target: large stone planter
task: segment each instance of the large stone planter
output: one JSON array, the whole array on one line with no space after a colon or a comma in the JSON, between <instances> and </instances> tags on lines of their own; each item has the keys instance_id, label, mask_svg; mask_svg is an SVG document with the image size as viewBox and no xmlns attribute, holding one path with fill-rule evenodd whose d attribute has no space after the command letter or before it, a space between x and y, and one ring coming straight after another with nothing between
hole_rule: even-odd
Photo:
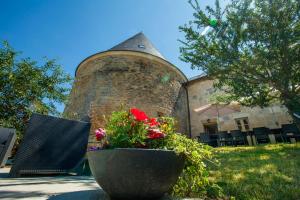
<instances>
[{"instance_id":1,"label":"large stone planter","mask_svg":"<svg viewBox=\"0 0 300 200\"><path fill-rule=\"evenodd\" d=\"M159 198L169 191L176 182L184 166L184 156L179 156L174 153L176 152L165 150L147 149L121 148L119 149L92 151L88 152L88 158L91 170L94 177L103 190L109 194L113 199L150 199Z\"/></svg>"}]
</instances>

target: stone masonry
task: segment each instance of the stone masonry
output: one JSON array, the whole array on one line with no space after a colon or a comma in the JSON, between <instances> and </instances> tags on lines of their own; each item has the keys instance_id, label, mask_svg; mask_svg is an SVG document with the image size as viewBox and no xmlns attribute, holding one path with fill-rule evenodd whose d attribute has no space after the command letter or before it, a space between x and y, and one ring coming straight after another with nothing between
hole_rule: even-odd
<instances>
[{"instance_id":1,"label":"stone masonry","mask_svg":"<svg viewBox=\"0 0 300 200\"><path fill-rule=\"evenodd\" d=\"M185 89L181 84L186 82L186 78L170 64L159 58L147 55L137 52L119 52L106 52L92 57L83 62L79 67L77 71L75 80L70 97L70 101L65 110L65 114L74 118L80 119L89 114L92 124L90 142L94 142L94 137L93 130L104 125L104 115L108 115L113 111L117 110L122 104L128 109L131 107L136 107L143 110L152 117L156 117L160 114L176 117L179 123L179 131L183 133L188 133L187 98Z\"/></svg>"}]
</instances>

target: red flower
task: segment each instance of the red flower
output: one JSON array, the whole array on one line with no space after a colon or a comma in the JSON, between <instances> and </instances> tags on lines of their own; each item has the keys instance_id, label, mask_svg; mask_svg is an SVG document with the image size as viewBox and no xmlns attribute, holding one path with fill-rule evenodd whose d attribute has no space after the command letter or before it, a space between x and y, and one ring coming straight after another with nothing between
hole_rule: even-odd
<instances>
[{"instance_id":1,"label":"red flower","mask_svg":"<svg viewBox=\"0 0 300 200\"><path fill-rule=\"evenodd\" d=\"M149 124L150 126L154 126L159 125L159 122L155 119L157 118L152 118L148 121L150 121Z\"/></svg>"},{"instance_id":2,"label":"red flower","mask_svg":"<svg viewBox=\"0 0 300 200\"><path fill-rule=\"evenodd\" d=\"M166 137L164 136L166 135L157 129L149 129L148 132L148 139L158 139Z\"/></svg>"},{"instance_id":3,"label":"red flower","mask_svg":"<svg viewBox=\"0 0 300 200\"><path fill-rule=\"evenodd\" d=\"M134 115L135 119L138 121L144 121L148 120L148 116L142 111L136 108L131 108L133 109L130 109L131 114Z\"/></svg>"}]
</instances>

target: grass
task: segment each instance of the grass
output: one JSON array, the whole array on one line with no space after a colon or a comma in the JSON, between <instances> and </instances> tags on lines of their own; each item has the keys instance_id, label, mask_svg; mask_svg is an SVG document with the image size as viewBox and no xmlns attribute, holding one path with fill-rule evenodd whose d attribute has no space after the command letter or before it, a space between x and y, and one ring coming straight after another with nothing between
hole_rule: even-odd
<instances>
[{"instance_id":1,"label":"grass","mask_svg":"<svg viewBox=\"0 0 300 200\"><path fill-rule=\"evenodd\" d=\"M211 179L223 188L225 195L233 199L250 200L263 200L268 199L273 200L296 199L300 199L300 143L295 144L285 144L261 145L253 147L223 147L215 149L217 157L221 164L217 166L210 166Z\"/></svg>"}]
</instances>

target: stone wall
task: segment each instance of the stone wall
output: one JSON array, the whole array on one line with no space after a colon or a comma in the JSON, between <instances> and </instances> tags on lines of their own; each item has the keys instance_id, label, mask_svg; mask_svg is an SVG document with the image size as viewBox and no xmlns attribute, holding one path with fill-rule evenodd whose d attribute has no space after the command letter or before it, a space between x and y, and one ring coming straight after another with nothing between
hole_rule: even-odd
<instances>
[{"instance_id":1,"label":"stone wall","mask_svg":"<svg viewBox=\"0 0 300 200\"><path fill-rule=\"evenodd\" d=\"M213 80L211 80L206 77L203 77L196 80L189 82L188 87L189 100L191 129L192 137L195 137L204 132L204 128L203 124L206 124L210 122L214 122L218 124L219 131L224 131L237 130L238 128L235 119L248 118L250 129L251 130L256 127L280 128L282 124L291 123L292 121L291 117L288 115L287 110L284 106L280 105L275 105L268 107L264 108L256 107L250 108L241 106L240 109L241 112L238 112L222 116L217 119L217 116L211 117L206 116L195 111L195 109L213 102L213 96L220 92L216 91L213 87Z\"/></svg>"},{"instance_id":2,"label":"stone wall","mask_svg":"<svg viewBox=\"0 0 300 200\"><path fill-rule=\"evenodd\" d=\"M186 92L182 85L186 80L185 76L180 73L176 68L167 62L159 58L141 53L129 52L106 52L91 57L81 63L78 68L74 84L71 92L69 104L66 107L64 112L68 117L80 119L90 114L92 125L91 133L96 128L104 125L103 115L108 115L122 104L127 108L136 107L143 110L152 117L156 117L160 113L169 116L176 116L179 122L179 131L187 133L188 122L187 109Z\"/></svg>"},{"instance_id":3,"label":"stone wall","mask_svg":"<svg viewBox=\"0 0 300 200\"><path fill-rule=\"evenodd\" d=\"M175 104L172 110L172 112L171 116L173 116L177 119L178 125L177 123L178 131L179 132L185 134L189 136L190 136L189 124L189 120L188 113L189 115L188 107L188 103L187 92L185 87L181 87Z\"/></svg>"}]
</instances>

